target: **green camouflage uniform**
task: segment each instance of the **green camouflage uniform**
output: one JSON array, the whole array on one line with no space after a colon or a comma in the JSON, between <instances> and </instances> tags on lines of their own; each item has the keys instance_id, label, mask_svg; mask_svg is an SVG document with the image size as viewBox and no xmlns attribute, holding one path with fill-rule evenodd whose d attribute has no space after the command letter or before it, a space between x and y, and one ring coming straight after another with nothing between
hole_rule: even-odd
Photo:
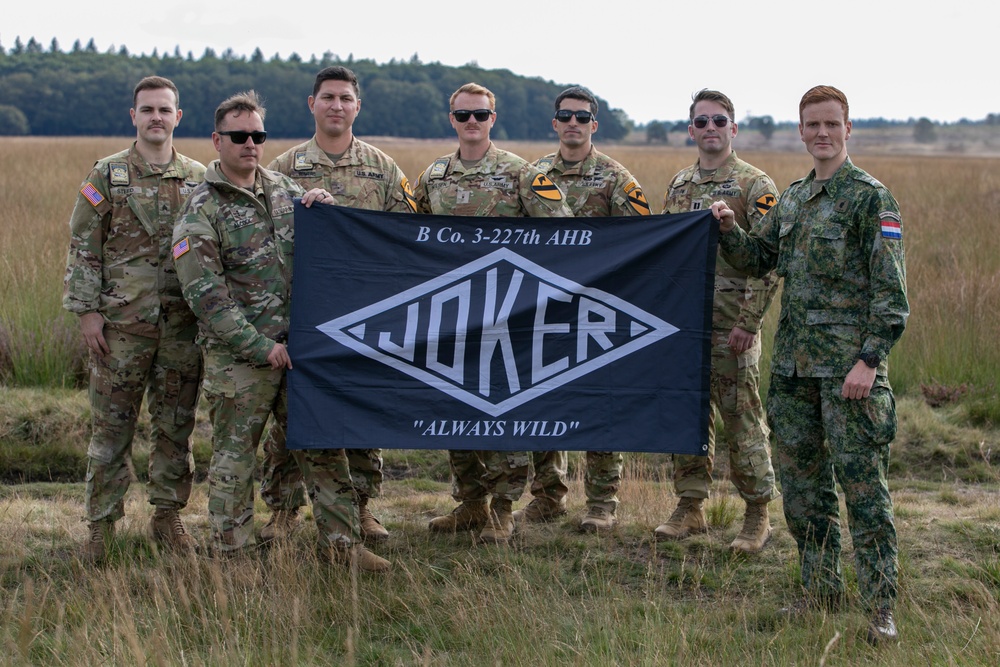
<instances>
[{"instance_id":1,"label":"green camouflage uniform","mask_svg":"<svg viewBox=\"0 0 1000 667\"><path fill-rule=\"evenodd\" d=\"M903 331L909 311L905 282L905 264L899 208L890 191L848 159L825 185L815 189L815 172L792 184L782 195L778 203L749 235L738 229L721 237L720 245L729 262L759 276L775 268L784 281L781 313L775 340L767 414L773 429L787 525L798 545L803 582L808 591L819 598L842 596L844 588L841 572L839 510L836 482L842 486L846 500L860 593L866 608L891 608L897 593L897 543L887 479L890 446L897 424L894 399L888 379L888 353ZM849 401L840 395L844 380L862 353L876 353L882 358L869 398Z\"/></svg>"},{"instance_id":2,"label":"green camouflage uniform","mask_svg":"<svg viewBox=\"0 0 1000 667\"><path fill-rule=\"evenodd\" d=\"M372 210L396 212L415 212L412 194L408 181L391 157L373 146L354 137L345 153L335 164L318 145L315 138L290 149L271 162L268 168L290 177L305 189L323 188L332 194L336 205ZM300 472L295 466L279 437L283 437L283 430L273 428L265 438L261 496L272 510L292 510L304 505ZM355 490L361 498L373 498L381 495L383 459L381 449L348 449L347 454Z\"/></svg>"},{"instance_id":3,"label":"green camouflage uniform","mask_svg":"<svg viewBox=\"0 0 1000 667\"><path fill-rule=\"evenodd\" d=\"M194 469L189 439L194 428L202 361L195 341L196 321L183 299L169 250L177 213L188 194L202 181L205 166L174 151L170 164L163 166L149 165L133 147L97 162L82 186L70 221L71 239L64 285L63 307L77 315L99 312L105 319L104 336L111 352L106 355L90 354L90 390L92 434L88 450L86 517L87 521L116 520L124 515L123 499L131 481L128 461L143 393L148 391L147 401L152 420L148 491L151 504L164 509L182 509L189 499Z\"/></svg>"},{"instance_id":4,"label":"green camouflage uniform","mask_svg":"<svg viewBox=\"0 0 1000 667\"><path fill-rule=\"evenodd\" d=\"M596 217L650 215L649 205L637 180L619 163L592 147L585 159L571 166L567 165L558 152L547 155L533 164L547 176L565 193L568 204L575 217ZM605 451L587 451L586 456L585 489L588 505L599 506L614 514L618 505L617 492L620 487L622 471L622 457L620 453ZM567 451L548 451L532 453L534 475L530 490L534 497L545 497L559 503L567 493Z\"/></svg>"},{"instance_id":5,"label":"green camouflage uniform","mask_svg":"<svg viewBox=\"0 0 1000 667\"><path fill-rule=\"evenodd\" d=\"M761 343L760 328L765 313L776 291L777 279L773 271L758 279L730 266L721 255L717 259L713 310L712 355L710 386L712 408L720 413L729 436L730 477L744 501L755 504L767 503L778 495L769 444L769 432L759 392ZM676 174L665 194L663 212L675 214L708 209L714 201L723 200L735 212L737 224L748 232L777 201L777 188L764 172L741 160L734 151L712 175L700 177L700 161ZM709 498L715 452L715 420L710 417L707 456L674 455L674 487L678 497ZM728 340L734 326L756 335L751 349L737 355L729 346Z\"/></svg>"},{"instance_id":6,"label":"green camouflage uniform","mask_svg":"<svg viewBox=\"0 0 1000 667\"><path fill-rule=\"evenodd\" d=\"M215 545L219 550L235 550L253 543L253 478L256 466L256 450L269 414L274 413L276 427L284 430L287 420L284 370L272 370L266 359L277 341L287 337L293 260L294 213L293 198L305 192L292 180L280 174L258 168L253 191L240 188L227 181L215 160L206 171L205 182L194 191L181 213L174 235L173 255L185 297L199 320L199 337L205 360L204 390L210 406L213 431L213 455L209 473L209 511ZM344 449L294 451L292 456L305 478L313 506L321 546L344 547L359 541L359 516Z\"/></svg>"},{"instance_id":7,"label":"green camouflage uniform","mask_svg":"<svg viewBox=\"0 0 1000 667\"><path fill-rule=\"evenodd\" d=\"M551 181L528 162L512 153L499 149L492 143L480 163L468 168L463 165L458 152L437 159L419 177L414 190L417 211L426 214L494 217L571 217L572 213L559 190ZM449 459L453 480L452 496L458 502L484 500L489 492L499 498L514 501L522 495L527 480L530 459L527 452L499 451L449 450Z\"/></svg>"}]
</instances>

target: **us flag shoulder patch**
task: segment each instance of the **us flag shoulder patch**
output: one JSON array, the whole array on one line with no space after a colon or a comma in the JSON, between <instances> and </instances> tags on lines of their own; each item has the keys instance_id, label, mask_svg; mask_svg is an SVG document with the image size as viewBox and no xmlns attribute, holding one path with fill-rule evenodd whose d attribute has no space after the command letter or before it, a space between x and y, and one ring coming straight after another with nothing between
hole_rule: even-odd
<instances>
[{"instance_id":1,"label":"us flag shoulder patch","mask_svg":"<svg viewBox=\"0 0 1000 667\"><path fill-rule=\"evenodd\" d=\"M763 215L767 213L777 202L776 196L770 193L768 193L761 196L756 200L755 205L759 213Z\"/></svg>"},{"instance_id":2,"label":"us flag shoulder patch","mask_svg":"<svg viewBox=\"0 0 1000 667\"><path fill-rule=\"evenodd\" d=\"M185 237L173 245L172 255L175 260L190 250L189 237Z\"/></svg>"},{"instance_id":3,"label":"us flag shoulder patch","mask_svg":"<svg viewBox=\"0 0 1000 667\"><path fill-rule=\"evenodd\" d=\"M895 212L886 211L879 214L882 238L902 239L902 229L900 217Z\"/></svg>"},{"instance_id":4,"label":"us flag shoulder patch","mask_svg":"<svg viewBox=\"0 0 1000 667\"><path fill-rule=\"evenodd\" d=\"M93 184L88 182L80 191L83 196L95 207L96 207L106 200L99 191L95 188Z\"/></svg>"},{"instance_id":5,"label":"us flag shoulder patch","mask_svg":"<svg viewBox=\"0 0 1000 667\"><path fill-rule=\"evenodd\" d=\"M531 185L531 190L536 194L543 199L551 201L562 201L563 197L562 193L556 185L544 174L537 174L534 178Z\"/></svg>"}]
</instances>

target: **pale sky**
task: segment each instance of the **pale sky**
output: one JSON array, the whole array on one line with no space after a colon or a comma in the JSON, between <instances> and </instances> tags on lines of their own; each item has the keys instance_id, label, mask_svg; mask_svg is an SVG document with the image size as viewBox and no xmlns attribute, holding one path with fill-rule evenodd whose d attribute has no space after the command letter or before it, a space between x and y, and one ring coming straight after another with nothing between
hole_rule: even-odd
<instances>
[{"instance_id":1,"label":"pale sky","mask_svg":"<svg viewBox=\"0 0 1000 667\"><path fill-rule=\"evenodd\" d=\"M474 61L486 69L503 69L564 84L583 84L638 123L685 118L692 93L704 87L720 89L735 101L737 117L771 115L777 120L797 120L798 99L812 85L831 84L847 93L853 118L930 118L937 121L976 120L1000 111L1000 89L996 58L1000 4L994 0L968 0L925 4L899 0L843 0L827 3L787 0L766 2L638 0L619 2L588 0L525 1L517 0L345 1L249 0L187 8L180 4L129 2L92 6L77 0L34 1L6 2L0 25L0 43L9 50L18 36L26 43L32 36L47 49L54 36L64 52L79 38L84 45L92 36L99 50L125 45L133 53L191 51L197 59L208 46L220 53L226 49L248 56L259 46L266 57L297 53L305 59L325 52L383 63L417 54L421 61L459 66Z\"/></svg>"}]
</instances>

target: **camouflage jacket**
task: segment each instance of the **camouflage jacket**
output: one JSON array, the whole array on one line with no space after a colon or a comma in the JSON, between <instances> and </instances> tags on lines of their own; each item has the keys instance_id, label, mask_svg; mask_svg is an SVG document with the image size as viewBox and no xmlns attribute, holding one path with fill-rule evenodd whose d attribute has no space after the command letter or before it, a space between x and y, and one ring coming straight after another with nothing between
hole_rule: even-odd
<instances>
[{"instance_id":1,"label":"camouflage jacket","mask_svg":"<svg viewBox=\"0 0 1000 667\"><path fill-rule=\"evenodd\" d=\"M451 155L440 157L419 176L414 192L418 212L442 215L507 217L571 217L572 213L566 203L564 196L551 180L528 162L514 154L497 148L492 142L487 152L478 164L468 169L461 162L458 151Z\"/></svg>"},{"instance_id":2,"label":"camouflage jacket","mask_svg":"<svg viewBox=\"0 0 1000 667\"><path fill-rule=\"evenodd\" d=\"M885 186L864 171L854 166L849 157L832 178L813 195L815 172L791 184L764 218L749 234L738 228L720 237L720 246L730 263L758 276L774 268L784 280L779 323L774 345L772 372L784 376L817 377L844 377L855 364L860 353L878 353L882 359L877 374L888 375L887 356L902 334L909 312L906 289L901 219L897 202Z\"/></svg>"},{"instance_id":3,"label":"camouflage jacket","mask_svg":"<svg viewBox=\"0 0 1000 667\"><path fill-rule=\"evenodd\" d=\"M269 169L289 176L307 190L314 188L324 188L334 196L334 204L364 209L397 212L415 212L415 207L411 188L403 173L391 157L373 146L354 137L346 153L334 164L327 155L318 145L315 138L290 149L275 159L268 165Z\"/></svg>"},{"instance_id":4,"label":"camouflage jacket","mask_svg":"<svg viewBox=\"0 0 1000 667\"><path fill-rule=\"evenodd\" d=\"M159 337L161 316L167 336L189 326L195 319L184 302L170 252L170 246L177 214L186 198L204 178L204 165L175 152L171 161L163 170L148 163L140 156L133 142L133 147L98 161L82 184L70 221L71 238L64 281L63 306L77 315L100 311L108 327L151 338Z\"/></svg>"},{"instance_id":5,"label":"camouflage jacket","mask_svg":"<svg viewBox=\"0 0 1000 667\"><path fill-rule=\"evenodd\" d=\"M649 215L650 209L639 183L620 163L591 147L590 151L584 160L568 168L559 152L552 153L536 161L533 165L557 184L566 195L567 203L576 217L595 217Z\"/></svg>"},{"instance_id":6,"label":"camouflage jacket","mask_svg":"<svg viewBox=\"0 0 1000 667\"><path fill-rule=\"evenodd\" d=\"M713 201L724 200L735 213L737 224L748 232L777 201L777 190L773 181L761 170L741 160L734 151L712 176L702 179L699 174L700 161L676 174L664 195L663 213L681 213L709 209ZM767 273L761 278L750 277L744 272L730 266L721 254L717 257L713 317L713 329L730 330L735 326L752 333L759 331L766 310L774 298L778 281L773 271Z\"/></svg>"},{"instance_id":7,"label":"camouflage jacket","mask_svg":"<svg viewBox=\"0 0 1000 667\"><path fill-rule=\"evenodd\" d=\"M209 347L226 345L231 352L251 362L264 364L275 343L287 337L293 261L294 212L293 199L305 191L289 177L258 167L254 191L237 187L224 177L216 159L208 168L204 183L194 191L182 211L174 234L173 255L185 298L199 320L199 342Z\"/></svg>"}]
</instances>

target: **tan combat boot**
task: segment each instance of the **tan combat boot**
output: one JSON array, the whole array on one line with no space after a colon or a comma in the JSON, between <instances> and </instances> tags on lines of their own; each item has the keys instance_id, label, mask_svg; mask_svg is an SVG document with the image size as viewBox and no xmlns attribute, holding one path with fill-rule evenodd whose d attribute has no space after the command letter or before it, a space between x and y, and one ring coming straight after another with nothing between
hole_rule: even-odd
<instances>
[{"instance_id":1,"label":"tan combat boot","mask_svg":"<svg viewBox=\"0 0 1000 667\"><path fill-rule=\"evenodd\" d=\"M365 542L381 542L388 539L389 533L372 513L368 507L368 497L359 497L360 535Z\"/></svg>"},{"instance_id":2,"label":"tan combat boot","mask_svg":"<svg viewBox=\"0 0 1000 667\"><path fill-rule=\"evenodd\" d=\"M149 534L151 539L158 544L178 554L192 554L198 552L198 545L195 539L187 533L177 510L172 508L157 508L150 521L149 528Z\"/></svg>"},{"instance_id":3,"label":"tan combat boot","mask_svg":"<svg viewBox=\"0 0 1000 667\"><path fill-rule=\"evenodd\" d=\"M588 510L586 515L580 524L580 529L585 532L606 532L612 530L617 523L617 519L613 513L601 505L589 505Z\"/></svg>"},{"instance_id":4,"label":"tan combat boot","mask_svg":"<svg viewBox=\"0 0 1000 667\"><path fill-rule=\"evenodd\" d=\"M104 520L89 523L89 530L88 537L80 549L80 560L86 564L96 564L104 561L108 545L115 535L115 522L110 520Z\"/></svg>"},{"instance_id":5,"label":"tan combat boot","mask_svg":"<svg viewBox=\"0 0 1000 667\"><path fill-rule=\"evenodd\" d=\"M565 501L557 501L547 497L536 497L523 509L512 512L514 520L517 522L525 521L533 523L539 523L551 521L562 515L566 514Z\"/></svg>"},{"instance_id":6,"label":"tan combat boot","mask_svg":"<svg viewBox=\"0 0 1000 667\"><path fill-rule=\"evenodd\" d=\"M431 519L428 527L431 532L452 532L471 530L480 530L489 520L488 511L485 500L468 501L463 502L448 515Z\"/></svg>"},{"instance_id":7,"label":"tan combat boot","mask_svg":"<svg viewBox=\"0 0 1000 667\"><path fill-rule=\"evenodd\" d=\"M331 562L349 567L355 567L362 572L377 573L386 572L391 569L391 562L376 555L359 544L348 548L334 547L329 548Z\"/></svg>"},{"instance_id":8,"label":"tan combat boot","mask_svg":"<svg viewBox=\"0 0 1000 667\"><path fill-rule=\"evenodd\" d=\"M682 540L694 533L705 533L708 529L706 516L703 508L704 499L699 498L681 497L677 507L668 521L655 529L654 535L657 540Z\"/></svg>"},{"instance_id":9,"label":"tan combat boot","mask_svg":"<svg viewBox=\"0 0 1000 667\"><path fill-rule=\"evenodd\" d=\"M480 540L487 543L507 543L513 535L515 528L515 524L511 509L512 501L495 497L492 501L489 516L489 521L480 534Z\"/></svg>"},{"instance_id":10,"label":"tan combat boot","mask_svg":"<svg viewBox=\"0 0 1000 667\"><path fill-rule=\"evenodd\" d=\"M743 526L740 532L730 546L731 551L740 551L750 554L757 553L761 551L771 535L771 528L769 522L769 515L766 502L765 503L747 504L745 514Z\"/></svg>"},{"instance_id":11,"label":"tan combat boot","mask_svg":"<svg viewBox=\"0 0 1000 667\"><path fill-rule=\"evenodd\" d=\"M268 542L277 539L288 539L297 531L300 526L300 521L298 508L287 510L275 510L272 514L269 520L262 529L260 533L260 538L262 542Z\"/></svg>"}]
</instances>

